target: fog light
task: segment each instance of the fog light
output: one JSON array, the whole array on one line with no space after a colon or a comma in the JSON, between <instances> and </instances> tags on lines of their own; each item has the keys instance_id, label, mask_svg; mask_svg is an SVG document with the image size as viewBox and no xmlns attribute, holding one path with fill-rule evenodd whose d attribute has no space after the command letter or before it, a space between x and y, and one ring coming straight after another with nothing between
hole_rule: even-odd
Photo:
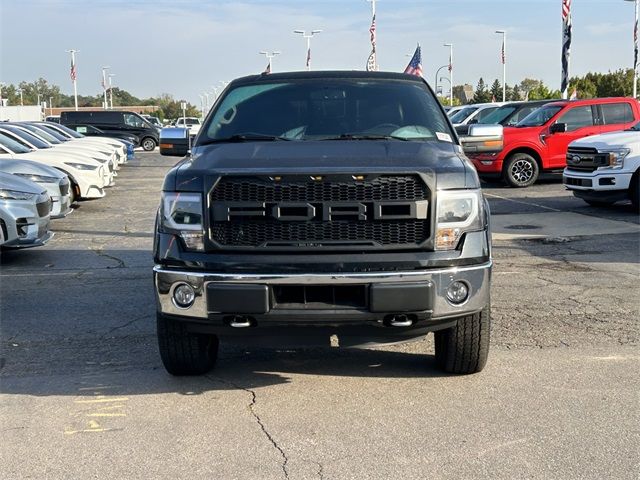
<instances>
[{"instance_id":1,"label":"fog light","mask_svg":"<svg viewBox=\"0 0 640 480\"><path fill-rule=\"evenodd\" d=\"M453 281L449 286L447 290L447 299L453 304L460 304L466 301L468 297L469 291L468 287L465 283L458 281Z\"/></svg>"},{"instance_id":2,"label":"fog light","mask_svg":"<svg viewBox=\"0 0 640 480\"><path fill-rule=\"evenodd\" d=\"M189 285L185 283L180 283L174 288L173 295L173 300L175 305L179 308L185 309L190 307L194 303L195 297L195 292L193 288Z\"/></svg>"}]
</instances>

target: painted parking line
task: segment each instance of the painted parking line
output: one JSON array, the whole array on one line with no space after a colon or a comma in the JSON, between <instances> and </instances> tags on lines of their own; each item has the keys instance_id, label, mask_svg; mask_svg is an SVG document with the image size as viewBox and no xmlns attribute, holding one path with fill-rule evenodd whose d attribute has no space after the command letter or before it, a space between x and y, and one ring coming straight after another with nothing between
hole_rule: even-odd
<instances>
[{"instance_id":1,"label":"painted parking line","mask_svg":"<svg viewBox=\"0 0 640 480\"><path fill-rule=\"evenodd\" d=\"M537 207L543 209L555 212L563 212L563 210L558 209L532 202L527 202L522 200L518 200L490 193L485 192L484 195L486 196L515 203L520 204Z\"/></svg>"}]
</instances>

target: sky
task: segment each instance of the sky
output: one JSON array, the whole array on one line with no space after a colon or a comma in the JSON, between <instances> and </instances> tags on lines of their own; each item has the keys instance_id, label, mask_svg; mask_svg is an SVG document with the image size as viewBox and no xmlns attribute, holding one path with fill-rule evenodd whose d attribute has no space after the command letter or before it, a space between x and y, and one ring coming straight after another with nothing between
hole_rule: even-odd
<instances>
[{"instance_id":1,"label":"sky","mask_svg":"<svg viewBox=\"0 0 640 480\"><path fill-rule=\"evenodd\" d=\"M69 74L70 58L66 50L77 49L78 93L91 96L101 92L101 66L110 65L114 84L141 98L167 93L200 105L200 95L225 81L264 70L267 62L260 50L283 52L274 59L273 71L304 70L306 55L306 41L292 30L324 30L312 39L312 69L364 69L370 50L371 4L366 0L67 0L0 0L0 81L8 84L42 77L71 94L72 86ZM378 62L380 70L403 71L417 43L421 44L425 79L433 86L437 68L448 63L449 50L443 43L454 43L454 84L476 84L481 76L487 84L503 77L500 60L501 38L494 30L507 31L507 83L511 84L527 77L541 79L549 86L559 90L561 42L561 0L378 0L376 17ZM570 75L632 67L634 3L622 0L572 0L573 34ZM439 76L447 76L445 67Z\"/></svg>"}]
</instances>

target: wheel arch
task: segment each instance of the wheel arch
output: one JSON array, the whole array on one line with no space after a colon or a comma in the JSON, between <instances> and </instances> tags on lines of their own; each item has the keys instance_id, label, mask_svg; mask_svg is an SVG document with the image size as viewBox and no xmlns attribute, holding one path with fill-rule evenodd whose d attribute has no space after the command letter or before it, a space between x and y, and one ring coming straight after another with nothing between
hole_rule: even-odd
<instances>
[{"instance_id":1,"label":"wheel arch","mask_svg":"<svg viewBox=\"0 0 640 480\"><path fill-rule=\"evenodd\" d=\"M504 156L502 171L504 173L510 157L515 154L522 153L530 155L534 159L538 165L539 171L542 172L543 170L542 158L540 153L535 149L531 147L524 146L520 146L513 149L506 153Z\"/></svg>"}]
</instances>

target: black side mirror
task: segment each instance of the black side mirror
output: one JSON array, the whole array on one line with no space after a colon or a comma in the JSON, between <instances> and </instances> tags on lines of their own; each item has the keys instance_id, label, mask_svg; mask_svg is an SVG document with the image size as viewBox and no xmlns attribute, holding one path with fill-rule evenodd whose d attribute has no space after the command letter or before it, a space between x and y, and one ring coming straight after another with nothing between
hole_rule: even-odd
<instances>
[{"instance_id":1,"label":"black side mirror","mask_svg":"<svg viewBox=\"0 0 640 480\"><path fill-rule=\"evenodd\" d=\"M164 156L177 156L182 157L187 155L189 150L189 136L188 129L182 128L175 128L169 127L167 128L163 128L160 133L160 153Z\"/></svg>"},{"instance_id":2,"label":"black side mirror","mask_svg":"<svg viewBox=\"0 0 640 480\"><path fill-rule=\"evenodd\" d=\"M563 133L567 132L567 124L565 123L556 123L550 126L550 133L554 134L555 133Z\"/></svg>"}]
</instances>

